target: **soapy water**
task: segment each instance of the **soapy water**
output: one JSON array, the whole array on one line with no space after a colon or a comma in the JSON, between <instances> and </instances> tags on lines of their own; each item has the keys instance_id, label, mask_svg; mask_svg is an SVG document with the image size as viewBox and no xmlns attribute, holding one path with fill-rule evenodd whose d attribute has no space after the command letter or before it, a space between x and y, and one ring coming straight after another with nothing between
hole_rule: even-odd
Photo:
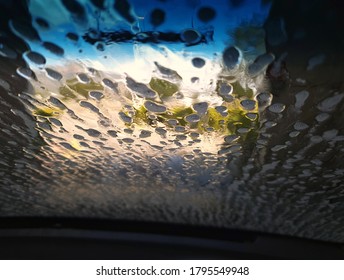
<instances>
[{"instance_id":1,"label":"soapy water","mask_svg":"<svg viewBox=\"0 0 344 280\"><path fill-rule=\"evenodd\" d=\"M247 57L237 46L225 47L223 40L229 40L228 35L214 36L214 26L209 24L216 16L215 9L205 6L198 9L197 29L192 27L176 32L165 32L160 26L165 22L165 11L156 8L142 19L136 13L146 14L152 8L136 6L137 13L129 3L115 3L113 9L102 9L89 2L63 1L54 1L55 8L48 22L39 16L40 22L35 22L40 40L32 40L15 20L10 21L11 30L26 41L32 49L22 54L30 69L17 70L34 88L27 99L24 92L20 94L39 124L45 124L40 136L49 143L49 150L76 161L97 151L109 158L117 158L129 149L146 158L172 154L190 160L196 156L194 150L216 157L222 156L224 162L229 153L240 157L242 153L242 146L252 142L258 137L259 118L257 96L260 91L268 90L268 84L264 79L265 70L274 58L272 54L265 54L261 45ZM32 16L40 15L40 9L44 3L32 0L29 7ZM58 46L59 40L52 40L53 34L57 38L64 36L67 46ZM229 143L223 139L230 135L238 135L237 140ZM78 38L78 43L70 42L70 34L75 34L74 39ZM144 23L154 31L144 31ZM155 131L162 129L167 132L161 135ZM75 139L74 133L82 136L82 140ZM74 56L77 48L81 54ZM185 9L195 10L194 6ZM240 147L233 150L232 145ZM251 147L246 153L253 152ZM86 9L92 10L86 15ZM201 52L198 45L203 45ZM29 77L25 70L31 73Z\"/></svg>"},{"instance_id":2,"label":"soapy water","mask_svg":"<svg viewBox=\"0 0 344 280\"><path fill-rule=\"evenodd\" d=\"M27 7L31 24L26 24L16 17L8 20L9 32L27 45L22 51L2 38L0 47L3 69L11 62L15 67L12 74L0 76L0 87L3 93L2 105L9 114L1 119L2 134L1 185L2 215L58 215L87 216L162 221L254 229L322 239L343 240L341 229L342 218L336 215L329 224L325 217L335 209L341 211L333 193L342 193L344 168L339 158L343 150L343 128L333 117L339 114L344 94L339 88L329 89L325 95L317 95L310 81L315 70L327 60L323 53L310 58L302 72L295 67L296 76L289 73L285 63L288 52L273 54L268 47L283 44L287 40L282 18L271 26L266 22L271 4L258 1L242 4L237 1L219 1L215 4L202 1L150 1L144 5L138 1L49 1L49 13L45 1L33 0ZM331 228L331 233L323 235L322 226ZM299 205L303 210L294 211L294 204ZM308 222L311 226L302 230Z\"/></svg>"}]
</instances>

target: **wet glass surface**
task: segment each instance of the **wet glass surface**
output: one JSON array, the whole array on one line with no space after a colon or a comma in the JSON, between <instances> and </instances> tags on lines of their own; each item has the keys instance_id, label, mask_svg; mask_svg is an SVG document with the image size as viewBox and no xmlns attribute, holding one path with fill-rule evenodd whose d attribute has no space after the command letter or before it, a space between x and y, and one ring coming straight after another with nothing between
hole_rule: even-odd
<instances>
[{"instance_id":1,"label":"wet glass surface","mask_svg":"<svg viewBox=\"0 0 344 280\"><path fill-rule=\"evenodd\" d=\"M33 0L21 2L0 1L0 216L50 216L91 217L180 223L255 230L337 242L344 242L344 165L343 161L344 141L343 107L344 103L344 37L340 29L344 28L341 1L237 1L173 0L157 1L98 0Z\"/></svg>"}]
</instances>

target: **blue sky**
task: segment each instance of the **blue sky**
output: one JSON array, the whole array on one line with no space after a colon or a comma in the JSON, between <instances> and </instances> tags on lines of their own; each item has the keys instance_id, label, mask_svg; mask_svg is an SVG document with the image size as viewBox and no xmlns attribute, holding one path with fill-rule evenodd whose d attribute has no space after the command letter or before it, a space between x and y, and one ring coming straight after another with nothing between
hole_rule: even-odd
<instances>
[{"instance_id":1,"label":"blue sky","mask_svg":"<svg viewBox=\"0 0 344 280\"><path fill-rule=\"evenodd\" d=\"M262 5L260 0L244 0L242 5L238 7L234 7L229 4L229 0L206 1L198 0L187 0L183 1L177 0L158 1L158 0L145 1L141 0L131 0L132 13L138 19L136 24L142 32L155 30L163 32L171 31L178 32L192 27L197 30L201 30L205 28L214 28L214 41L208 44L201 44L186 48L184 44L167 44L166 46L174 52L179 52L184 51L188 53L195 53L210 57L215 53L221 53L226 46L231 43L228 32L244 22L252 21L254 17L263 23L267 16L269 11L269 5ZM72 32L82 35L91 27L96 29L97 23L97 16L98 10L87 0L80 0L86 11L88 19L88 24L83 26L75 22L70 14L61 3L61 0L53 0L49 1L49 7L47 10L47 1L43 0L32 0L30 3L30 11L34 19L40 17L48 21L51 27L50 29L44 30L34 23L43 41L53 42L63 48L65 52L65 58L73 60L78 58L83 59L98 59L101 63L106 64L113 63L114 60L120 63L134 58L134 51L133 44L126 43L113 45L109 47L103 52L98 51L93 45L80 41L76 44L65 38L67 32ZM101 13L101 19L99 23L101 31L115 31L121 29L133 30L131 26L112 10L114 0L105 0L107 9ZM207 23L200 21L197 16L198 9L204 6L210 6L216 11L216 15L215 19ZM48 64L62 63L61 58L47 52L39 43L29 42L31 49L39 52L47 58ZM166 14L165 22L156 28L150 22L149 17L152 11L157 8L164 10ZM78 52L82 48L82 53Z\"/></svg>"}]
</instances>

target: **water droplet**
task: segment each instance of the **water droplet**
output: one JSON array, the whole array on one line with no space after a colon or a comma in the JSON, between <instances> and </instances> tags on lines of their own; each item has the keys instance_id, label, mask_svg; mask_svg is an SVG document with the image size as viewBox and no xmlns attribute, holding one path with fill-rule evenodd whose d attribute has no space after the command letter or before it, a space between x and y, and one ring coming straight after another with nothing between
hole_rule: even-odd
<instances>
[{"instance_id":1,"label":"water droplet","mask_svg":"<svg viewBox=\"0 0 344 280\"><path fill-rule=\"evenodd\" d=\"M110 119L105 117L100 113L99 112L100 118L98 121L98 123L100 126L107 127L111 126L111 122L112 123Z\"/></svg>"},{"instance_id":2,"label":"water droplet","mask_svg":"<svg viewBox=\"0 0 344 280\"><path fill-rule=\"evenodd\" d=\"M146 85L145 84L136 82L136 81L129 77L126 78L127 86L127 87L133 91L138 96L144 98L154 98L158 95Z\"/></svg>"},{"instance_id":3,"label":"water droplet","mask_svg":"<svg viewBox=\"0 0 344 280\"><path fill-rule=\"evenodd\" d=\"M226 112L227 111L227 107L225 106L216 106L215 109L217 112L221 114L222 113Z\"/></svg>"},{"instance_id":4,"label":"water droplet","mask_svg":"<svg viewBox=\"0 0 344 280\"><path fill-rule=\"evenodd\" d=\"M199 133L195 132L191 132L190 135L191 138L197 138L201 135Z\"/></svg>"},{"instance_id":5,"label":"water droplet","mask_svg":"<svg viewBox=\"0 0 344 280\"><path fill-rule=\"evenodd\" d=\"M67 107L57 98L51 96L49 99L49 102L61 109L66 109Z\"/></svg>"},{"instance_id":6,"label":"water droplet","mask_svg":"<svg viewBox=\"0 0 344 280\"><path fill-rule=\"evenodd\" d=\"M155 9L151 12L150 17L150 23L155 27L157 27L164 23L165 19L165 12L163 10L159 9Z\"/></svg>"},{"instance_id":7,"label":"water droplet","mask_svg":"<svg viewBox=\"0 0 344 280\"><path fill-rule=\"evenodd\" d=\"M61 74L58 72L50 68L45 68L46 71L48 76L49 77L55 80L59 81L63 78L62 74Z\"/></svg>"},{"instance_id":8,"label":"water droplet","mask_svg":"<svg viewBox=\"0 0 344 280\"><path fill-rule=\"evenodd\" d=\"M180 141L188 139L187 138L187 136L185 135L177 135L176 138L176 140L180 140Z\"/></svg>"},{"instance_id":9,"label":"water droplet","mask_svg":"<svg viewBox=\"0 0 344 280\"><path fill-rule=\"evenodd\" d=\"M64 126L62 124L58 119L54 118L49 118L49 121L53 124L57 126Z\"/></svg>"},{"instance_id":10,"label":"water droplet","mask_svg":"<svg viewBox=\"0 0 344 280\"><path fill-rule=\"evenodd\" d=\"M87 108L94 112L99 113L99 109L92 104L86 101L80 101L80 106Z\"/></svg>"},{"instance_id":11,"label":"water droplet","mask_svg":"<svg viewBox=\"0 0 344 280\"><path fill-rule=\"evenodd\" d=\"M135 141L131 138L123 138L122 141L128 144L130 144L134 142Z\"/></svg>"},{"instance_id":12,"label":"water droplet","mask_svg":"<svg viewBox=\"0 0 344 280\"><path fill-rule=\"evenodd\" d=\"M200 103L196 103L192 105L194 110L200 115L205 115L208 109L208 103L206 102L198 102Z\"/></svg>"},{"instance_id":13,"label":"water droplet","mask_svg":"<svg viewBox=\"0 0 344 280\"><path fill-rule=\"evenodd\" d=\"M255 77L262 73L267 67L269 65L273 62L275 58L273 54L269 53L268 54L264 54L257 57L255 61L250 65L248 67L248 73L251 77Z\"/></svg>"},{"instance_id":14,"label":"water droplet","mask_svg":"<svg viewBox=\"0 0 344 280\"><path fill-rule=\"evenodd\" d=\"M74 134L73 137L78 140L84 140L85 139L84 136L78 134Z\"/></svg>"},{"instance_id":15,"label":"water droplet","mask_svg":"<svg viewBox=\"0 0 344 280\"><path fill-rule=\"evenodd\" d=\"M104 85L113 90L117 91L117 84L114 83L110 80L106 78L105 77L102 81Z\"/></svg>"},{"instance_id":16,"label":"water droplet","mask_svg":"<svg viewBox=\"0 0 344 280\"><path fill-rule=\"evenodd\" d=\"M242 149L241 145L234 145L229 147L223 148L220 150L219 150L218 154L221 155L230 153L234 153L238 152Z\"/></svg>"},{"instance_id":17,"label":"water droplet","mask_svg":"<svg viewBox=\"0 0 344 280\"><path fill-rule=\"evenodd\" d=\"M167 121L168 124L172 126L176 126L178 123L179 122L175 119L171 119Z\"/></svg>"},{"instance_id":18,"label":"water droplet","mask_svg":"<svg viewBox=\"0 0 344 280\"><path fill-rule=\"evenodd\" d=\"M102 146L100 147L104 146L104 143L99 141L93 141L91 142L98 146Z\"/></svg>"},{"instance_id":19,"label":"water droplet","mask_svg":"<svg viewBox=\"0 0 344 280\"><path fill-rule=\"evenodd\" d=\"M221 81L218 84L219 95L223 97L226 101L231 101L232 97L231 95L233 91L233 86L225 82Z\"/></svg>"},{"instance_id":20,"label":"water droplet","mask_svg":"<svg viewBox=\"0 0 344 280\"><path fill-rule=\"evenodd\" d=\"M315 56L309 59L307 69L307 71L313 70L316 66L321 65L323 62L324 64L325 58L326 58L324 54L320 54L320 55Z\"/></svg>"},{"instance_id":21,"label":"water droplet","mask_svg":"<svg viewBox=\"0 0 344 280\"><path fill-rule=\"evenodd\" d=\"M64 54L64 50L62 48L51 42L43 42L43 46L45 49L58 56L63 56Z\"/></svg>"},{"instance_id":22,"label":"water droplet","mask_svg":"<svg viewBox=\"0 0 344 280\"><path fill-rule=\"evenodd\" d=\"M231 144L231 143L236 141L240 139L240 136L236 135L229 135L225 137L224 140L226 143Z\"/></svg>"},{"instance_id":23,"label":"water droplet","mask_svg":"<svg viewBox=\"0 0 344 280\"><path fill-rule=\"evenodd\" d=\"M36 22L39 26L41 29L49 29L49 24L45 19L38 17L37 19L36 17Z\"/></svg>"},{"instance_id":24,"label":"water droplet","mask_svg":"<svg viewBox=\"0 0 344 280\"><path fill-rule=\"evenodd\" d=\"M272 150L270 151L276 152L286 148L288 147L285 145L276 145L270 149Z\"/></svg>"},{"instance_id":25,"label":"water droplet","mask_svg":"<svg viewBox=\"0 0 344 280\"><path fill-rule=\"evenodd\" d=\"M102 92L96 91L90 91L89 94L89 96L99 101L104 97L104 94Z\"/></svg>"},{"instance_id":26,"label":"water droplet","mask_svg":"<svg viewBox=\"0 0 344 280\"><path fill-rule=\"evenodd\" d=\"M325 131L322 136L324 140L329 141L335 138L338 134L338 130L337 129L333 129L331 130Z\"/></svg>"},{"instance_id":27,"label":"water droplet","mask_svg":"<svg viewBox=\"0 0 344 280\"><path fill-rule=\"evenodd\" d=\"M46 62L46 60L44 56L36 52L30 51L26 53L27 58L34 63L38 65L44 65Z\"/></svg>"},{"instance_id":28,"label":"water droplet","mask_svg":"<svg viewBox=\"0 0 344 280\"><path fill-rule=\"evenodd\" d=\"M301 133L298 131L293 131L289 133L289 136L292 138L298 137L297 136Z\"/></svg>"},{"instance_id":29,"label":"water droplet","mask_svg":"<svg viewBox=\"0 0 344 280\"><path fill-rule=\"evenodd\" d=\"M79 144L84 147L90 148L90 147L86 142L82 141L80 141Z\"/></svg>"},{"instance_id":30,"label":"water droplet","mask_svg":"<svg viewBox=\"0 0 344 280\"><path fill-rule=\"evenodd\" d=\"M258 139L257 142L257 144L262 145L267 145L268 143L267 139Z\"/></svg>"},{"instance_id":31,"label":"water droplet","mask_svg":"<svg viewBox=\"0 0 344 280\"><path fill-rule=\"evenodd\" d=\"M320 114L316 116L316 120L320 123L323 122L329 118L331 116L327 113L320 113Z\"/></svg>"},{"instance_id":32,"label":"water droplet","mask_svg":"<svg viewBox=\"0 0 344 280\"><path fill-rule=\"evenodd\" d=\"M289 136L293 138L297 137L298 135L299 137L300 131L293 131L289 133Z\"/></svg>"},{"instance_id":33,"label":"water droplet","mask_svg":"<svg viewBox=\"0 0 344 280\"><path fill-rule=\"evenodd\" d=\"M286 106L284 104L280 103L275 103L271 105L268 108L269 111L275 113L282 113L285 109Z\"/></svg>"},{"instance_id":34,"label":"water droplet","mask_svg":"<svg viewBox=\"0 0 344 280\"><path fill-rule=\"evenodd\" d=\"M259 116L255 113L247 113L245 116L249 119L253 121L257 119L258 117Z\"/></svg>"},{"instance_id":35,"label":"water droplet","mask_svg":"<svg viewBox=\"0 0 344 280\"><path fill-rule=\"evenodd\" d=\"M247 110L253 110L255 109L256 101L247 99L240 102L240 103L243 108Z\"/></svg>"},{"instance_id":36,"label":"water droplet","mask_svg":"<svg viewBox=\"0 0 344 280\"><path fill-rule=\"evenodd\" d=\"M76 151L76 149L72 146L71 145L71 144L64 142L60 142L60 145L69 150Z\"/></svg>"},{"instance_id":37,"label":"water droplet","mask_svg":"<svg viewBox=\"0 0 344 280\"><path fill-rule=\"evenodd\" d=\"M36 77L33 71L27 68L23 67L19 67L16 71L18 74L26 79L32 79L36 80Z\"/></svg>"},{"instance_id":38,"label":"water droplet","mask_svg":"<svg viewBox=\"0 0 344 280\"><path fill-rule=\"evenodd\" d=\"M185 117L185 121L189 122L190 123L195 123L200 121L200 116L197 114L193 114L189 115Z\"/></svg>"},{"instance_id":39,"label":"water droplet","mask_svg":"<svg viewBox=\"0 0 344 280\"><path fill-rule=\"evenodd\" d=\"M216 12L212 7L204 6L206 7L201 7L198 11L197 15L200 20L206 23L212 20L216 17Z\"/></svg>"},{"instance_id":40,"label":"water droplet","mask_svg":"<svg viewBox=\"0 0 344 280\"><path fill-rule=\"evenodd\" d=\"M93 129L87 129L85 130L88 135L92 137L99 137L101 134L102 133L97 130Z\"/></svg>"},{"instance_id":41,"label":"water droplet","mask_svg":"<svg viewBox=\"0 0 344 280\"><path fill-rule=\"evenodd\" d=\"M295 103L295 107L299 109L303 106L305 102L309 95L309 92L305 90L298 92L295 96L296 101Z\"/></svg>"},{"instance_id":42,"label":"water droplet","mask_svg":"<svg viewBox=\"0 0 344 280\"><path fill-rule=\"evenodd\" d=\"M312 136L310 139L311 142L314 143L319 143L323 141L323 138L321 136L315 135L317 136Z\"/></svg>"},{"instance_id":43,"label":"water droplet","mask_svg":"<svg viewBox=\"0 0 344 280\"><path fill-rule=\"evenodd\" d=\"M169 68L165 67L161 65L157 62L155 61L154 63L161 74L165 76L166 78L174 80L180 80L182 79L179 74L175 71Z\"/></svg>"},{"instance_id":44,"label":"water droplet","mask_svg":"<svg viewBox=\"0 0 344 280\"><path fill-rule=\"evenodd\" d=\"M77 76L78 80L82 83L88 84L90 81L89 77L85 74L83 73L78 73Z\"/></svg>"},{"instance_id":45,"label":"water droplet","mask_svg":"<svg viewBox=\"0 0 344 280\"><path fill-rule=\"evenodd\" d=\"M95 45L96 49L102 52L105 50L105 46L103 42L97 42Z\"/></svg>"},{"instance_id":46,"label":"water droplet","mask_svg":"<svg viewBox=\"0 0 344 280\"><path fill-rule=\"evenodd\" d=\"M264 123L264 126L268 128L269 128L273 127L277 125L277 123L272 121L268 121Z\"/></svg>"},{"instance_id":47,"label":"water droplet","mask_svg":"<svg viewBox=\"0 0 344 280\"><path fill-rule=\"evenodd\" d=\"M110 136L115 138L116 136L117 138L117 132L114 130L108 130L107 132Z\"/></svg>"},{"instance_id":48,"label":"water droplet","mask_svg":"<svg viewBox=\"0 0 344 280\"><path fill-rule=\"evenodd\" d=\"M197 44L201 41L202 37L202 36L197 30L193 29L187 29L183 31L180 36L182 41L186 43L186 45L193 45Z\"/></svg>"},{"instance_id":49,"label":"water droplet","mask_svg":"<svg viewBox=\"0 0 344 280\"><path fill-rule=\"evenodd\" d=\"M317 107L320 111L325 112L331 112L335 109L339 102L343 99L344 95L343 92L342 94L338 94L331 97L329 97L322 101Z\"/></svg>"},{"instance_id":50,"label":"water droplet","mask_svg":"<svg viewBox=\"0 0 344 280\"><path fill-rule=\"evenodd\" d=\"M296 83L300 84L298 85L303 85L303 86L307 84L305 83L307 83L305 79L300 78L296 78L295 82L296 80Z\"/></svg>"},{"instance_id":51,"label":"water droplet","mask_svg":"<svg viewBox=\"0 0 344 280\"><path fill-rule=\"evenodd\" d=\"M196 57L192 59L192 63L194 67L198 68L202 68L205 64L206 63L204 59L197 57Z\"/></svg>"},{"instance_id":52,"label":"water droplet","mask_svg":"<svg viewBox=\"0 0 344 280\"><path fill-rule=\"evenodd\" d=\"M241 134L247 133L251 130L248 128L240 127L242 128L238 128L237 131L237 132Z\"/></svg>"},{"instance_id":53,"label":"water droplet","mask_svg":"<svg viewBox=\"0 0 344 280\"><path fill-rule=\"evenodd\" d=\"M132 122L132 118L128 116L123 112L119 112L119 116L122 121L126 123L130 123Z\"/></svg>"},{"instance_id":54,"label":"water droplet","mask_svg":"<svg viewBox=\"0 0 344 280\"><path fill-rule=\"evenodd\" d=\"M186 130L184 126L175 126L175 131L178 132L185 132L185 130Z\"/></svg>"},{"instance_id":55,"label":"water droplet","mask_svg":"<svg viewBox=\"0 0 344 280\"><path fill-rule=\"evenodd\" d=\"M79 36L77 34L69 32L69 33L66 34L66 37L70 40L74 42L77 42L79 38Z\"/></svg>"},{"instance_id":56,"label":"water droplet","mask_svg":"<svg viewBox=\"0 0 344 280\"><path fill-rule=\"evenodd\" d=\"M151 132L147 130L142 130L140 133L139 137L142 138L146 138L151 136Z\"/></svg>"},{"instance_id":57,"label":"water droplet","mask_svg":"<svg viewBox=\"0 0 344 280\"><path fill-rule=\"evenodd\" d=\"M186 155L184 155L185 158L190 160L194 158L194 155L190 154Z\"/></svg>"},{"instance_id":58,"label":"water droplet","mask_svg":"<svg viewBox=\"0 0 344 280\"><path fill-rule=\"evenodd\" d=\"M271 104L272 99L272 95L269 93L267 92L263 92L261 93L257 96L257 100L259 105L259 107L267 106Z\"/></svg>"},{"instance_id":59,"label":"water droplet","mask_svg":"<svg viewBox=\"0 0 344 280\"><path fill-rule=\"evenodd\" d=\"M133 24L136 22L135 18L132 14L132 8L130 4L127 0L122 0L120 1L115 1L113 8L114 6L114 8L120 16L128 22L128 23Z\"/></svg>"},{"instance_id":60,"label":"water droplet","mask_svg":"<svg viewBox=\"0 0 344 280\"><path fill-rule=\"evenodd\" d=\"M165 129L161 128L157 128L156 127L155 132L160 135L165 136L167 132Z\"/></svg>"},{"instance_id":61,"label":"water droplet","mask_svg":"<svg viewBox=\"0 0 344 280\"><path fill-rule=\"evenodd\" d=\"M165 113L167 109L164 105L160 105L154 102L150 101L145 101L144 103L144 107L149 111L155 113Z\"/></svg>"},{"instance_id":62,"label":"water droplet","mask_svg":"<svg viewBox=\"0 0 344 280\"><path fill-rule=\"evenodd\" d=\"M238 65L240 61L240 54L239 50L235 47L231 46L231 47L226 48L223 54L223 62L226 67L230 70L231 70L235 69Z\"/></svg>"},{"instance_id":63,"label":"water droplet","mask_svg":"<svg viewBox=\"0 0 344 280\"><path fill-rule=\"evenodd\" d=\"M310 127L306 124L302 122L298 121L294 124L294 129L298 131L301 131L309 128Z\"/></svg>"},{"instance_id":64,"label":"water droplet","mask_svg":"<svg viewBox=\"0 0 344 280\"><path fill-rule=\"evenodd\" d=\"M193 83L199 82L199 78L197 77L192 77L191 80L192 84Z\"/></svg>"},{"instance_id":65,"label":"water droplet","mask_svg":"<svg viewBox=\"0 0 344 280\"><path fill-rule=\"evenodd\" d=\"M86 13L84 7L76 0L61 0L64 6L71 14L74 20L79 23L85 23L86 21Z\"/></svg>"}]
</instances>

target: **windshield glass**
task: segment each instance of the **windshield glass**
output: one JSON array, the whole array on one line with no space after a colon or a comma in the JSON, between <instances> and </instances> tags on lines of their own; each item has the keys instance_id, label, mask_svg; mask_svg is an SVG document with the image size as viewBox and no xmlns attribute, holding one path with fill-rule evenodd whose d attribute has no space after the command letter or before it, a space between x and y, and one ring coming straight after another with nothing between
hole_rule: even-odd
<instances>
[{"instance_id":1,"label":"windshield glass","mask_svg":"<svg viewBox=\"0 0 344 280\"><path fill-rule=\"evenodd\" d=\"M89 217L188 224L252 230L337 242L344 242L344 182L344 125L343 121L344 89L343 18L340 12L341 1L197 0L163 0L157 1L111 0L30 0L24 1L0 1L0 216L38 216Z\"/></svg>"}]
</instances>

